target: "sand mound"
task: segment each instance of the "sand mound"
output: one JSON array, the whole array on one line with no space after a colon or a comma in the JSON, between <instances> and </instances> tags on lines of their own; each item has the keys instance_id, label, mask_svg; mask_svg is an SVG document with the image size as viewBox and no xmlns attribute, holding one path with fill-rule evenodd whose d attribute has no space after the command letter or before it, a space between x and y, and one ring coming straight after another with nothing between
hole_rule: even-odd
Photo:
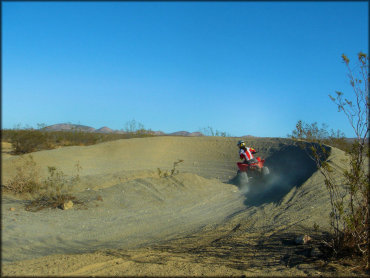
<instances>
[{"instance_id":1,"label":"sand mound","mask_svg":"<svg viewBox=\"0 0 370 278\"><path fill-rule=\"evenodd\" d=\"M226 183L235 176L236 169L236 162L239 161L238 150L236 146L237 138L207 137L153 137L149 138L138 138L126 140L120 140L84 147L74 146L32 153L35 160L46 176L47 172L47 166L54 166L62 170L68 175L73 175L74 166L78 160L83 169L82 175L92 175L122 172L131 172L143 170L171 169L174 162L180 159L184 160L179 169L183 172L191 172L207 178L217 178ZM296 175L301 175L300 171L308 171L306 176L312 171L312 164L307 157L304 151L293 145L293 141L286 139L255 139L248 140L248 144L259 150L258 156L268 158L267 163L278 171L282 170L281 163L294 166L297 161L302 165L308 165L309 169L295 167L293 171L300 170ZM20 157L2 157L3 183L15 173L14 162ZM305 161L299 162L302 158Z\"/></svg>"},{"instance_id":2,"label":"sand mound","mask_svg":"<svg viewBox=\"0 0 370 278\"><path fill-rule=\"evenodd\" d=\"M85 185L85 190L79 189L76 196L87 204L87 209L63 211L50 209L35 213L22 210L20 201L16 207L17 214L15 221L5 216L4 221L7 232L3 236L3 262L26 259L53 254L90 252L105 248L131 248L172 238L191 233L206 225L218 223L236 210L243 207L243 199L234 186L224 184L217 180L207 179L191 173L181 173L173 177L161 178L147 171L133 175L120 176L109 174L83 177L80 186ZM3 205L6 212L8 206L16 206L7 198Z\"/></svg>"},{"instance_id":3,"label":"sand mound","mask_svg":"<svg viewBox=\"0 0 370 278\"><path fill-rule=\"evenodd\" d=\"M248 235L264 235L299 227L308 227L317 222L324 230L327 225L328 209L327 194L320 174L315 171L315 166L305 152L288 139L252 139L247 142L259 151L258 155L265 158L271 173L269 179L262 182L257 180L251 182L247 187L239 188L233 184L237 168L238 154L236 144L238 138L186 137L155 137L114 141L86 147L69 147L33 153L34 159L46 175L46 166L55 166L71 176L77 160L83 168L81 182L73 188L77 196L89 205L86 210L45 210L35 213L22 210L23 201L3 196L3 262L7 263L55 254L80 254L106 249L128 249L155 246L197 235L199 242L205 238L215 239L237 227L244 237ZM14 175L14 164L20 157L2 156L3 183ZM185 160L178 167L180 174L164 178L159 177L157 169L170 170L174 161ZM344 167L340 159L345 155L334 148L329 158L337 167ZM16 212L10 212L9 207L16 207ZM5 264L12 267L19 270L15 265ZM10 273L27 274L19 271Z\"/></svg>"}]
</instances>

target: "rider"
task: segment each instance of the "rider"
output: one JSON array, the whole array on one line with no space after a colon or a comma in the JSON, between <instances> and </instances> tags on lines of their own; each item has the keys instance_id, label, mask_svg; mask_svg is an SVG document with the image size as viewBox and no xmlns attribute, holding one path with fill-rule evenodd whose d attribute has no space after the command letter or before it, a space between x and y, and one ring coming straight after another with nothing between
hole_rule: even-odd
<instances>
[{"instance_id":1,"label":"rider","mask_svg":"<svg viewBox=\"0 0 370 278\"><path fill-rule=\"evenodd\" d=\"M253 163L257 163L258 161L254 158L253 154L257 152L256 151L254 148L246 147L246 145L244 141L240 140L237 144L240 150L239 151L240 159L244 159L243 163L251 164Z\"/></svg>"}]
</instances>

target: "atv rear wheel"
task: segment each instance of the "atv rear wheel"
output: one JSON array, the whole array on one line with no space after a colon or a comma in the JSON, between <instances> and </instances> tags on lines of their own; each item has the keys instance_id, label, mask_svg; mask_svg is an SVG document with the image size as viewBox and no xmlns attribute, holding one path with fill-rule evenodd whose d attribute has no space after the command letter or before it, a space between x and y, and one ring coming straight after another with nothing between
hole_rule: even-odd
<instances>
[{"instance_id":1,"label":"atv rear wheel","mask_svg":"<svg viewBox=\"0 0 370 278\"><path fill-rule=\"evenodd\" d=\"M269 171L268 167L264 166L262 169L262 175L263 177L269 175L270 172Z\"/></svg>"}]
</instances>

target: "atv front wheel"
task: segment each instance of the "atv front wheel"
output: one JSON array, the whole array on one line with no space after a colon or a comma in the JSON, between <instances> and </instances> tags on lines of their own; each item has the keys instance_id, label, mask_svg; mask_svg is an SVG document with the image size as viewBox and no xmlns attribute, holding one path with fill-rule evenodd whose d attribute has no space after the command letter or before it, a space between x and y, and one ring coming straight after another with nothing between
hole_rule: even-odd
<instances>
[{"instance_id":1,"label":"atv front wheel","mask_svg":"<svg viewBox=\"0 0 370 278\"><path fill-rule=\"evenodd\" d=\"M242 186L244 186L248 184L249 179L247 173L245 172L238 171L237 176L237 185Z\"/></svg>"}]
</instances>

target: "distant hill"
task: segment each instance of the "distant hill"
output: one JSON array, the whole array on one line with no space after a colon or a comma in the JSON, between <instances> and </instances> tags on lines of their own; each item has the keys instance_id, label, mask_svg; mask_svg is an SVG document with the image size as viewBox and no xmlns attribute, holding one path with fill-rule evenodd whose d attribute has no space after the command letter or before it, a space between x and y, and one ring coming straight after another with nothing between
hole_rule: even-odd
<instances>
[{"instance_id":1,"label":"distant hill","mask_svg":"<svg viewBox=\"0 0 370 278\"><path fill-rule=\"evenodd\" d=\"M49 131L77 131L90 132L94 132L95 130L96 129L89 126L74 124L60 123L62 124L56 124L42 128L42 130Z\"/></svg>"},{"instance_id":2,"label":"distant hill","mask_svg":"<svg viewBox=\"0 0 370 278\"><path fill-rule=\"evenodd\" d=\"M205 136L200 132L192 132L192 133L185 131L177 131L179 132L175 132L167 134L167 135L172 136L194 136L192 137L201 136Z\"/></svg>"},{"instance_id":3,"label":"distant hill","mask_svg":"<svg viewBox=\"0 0 370 278\"><path fill-rule=\"evenodd\" d=\"M189 136L193 136L194 137L199 136L203 136L205 135L200 132L193 132L187 135Z\"/></svg>"},{"instance_id":4,"label":"distant hill","mask_svg":"<svg viewBox=\"0 0 370 278\"><path fill-rule=\"evenodd\" d=\"M245 136L240 136L243 137L254 138L258 138L260 137L249 135L243 135Z\"/></svg>"},{"instance_id":5,"label":"distant hill","mask_svg":"<svg viewBox=\"0 0 370 278\"><path fill-rule=\"evenodd\" d=\"M167 134L167 135L172 136L189 136L190 132L184 131L177 131L179 132L175 132Z\"/></svg>"},{"instance_id":6,"label":"distant hill","mask_svg":"<svg viewBox=\"0 0 370 278\"><path fill-rule=\"evenodd\" d=\"M155 135L159 136L164 135L165 135L167 134L161 131L152 131L152 134Z\"/></svg>"},{"instance_id":7,"label":"distant hill","mask_svg":"<svg viewBox=\"0 0 370 278\"><path fill-rule=\"evenodd\" d=\"M104 127L94 130L95 133L114 133L115 131L107 127Z\"/></svg>"},{"instance_id":8,"label":"distant hill","mask_svg":"<svg viewBox=\"0 0 370 278\"><path fill-rule=\"evenodd\" d=\"M111 134L109 133L123 134L127 133L127 132L120 130L114 130L110 128L105 126L98 129L88 126L78 124L62 123L60 124L56 124L52 125L42 128L42 130L47 131L78 131L87 132L100 133ZM192 133L185 131L180 131L167 134L161 131L151 131L151 135L152 134L156 136L162 136L166 135L173 136L194 136L192 137L201 136L205 136L200 132L192 132Z\"/></svg>"}]
</instances>

